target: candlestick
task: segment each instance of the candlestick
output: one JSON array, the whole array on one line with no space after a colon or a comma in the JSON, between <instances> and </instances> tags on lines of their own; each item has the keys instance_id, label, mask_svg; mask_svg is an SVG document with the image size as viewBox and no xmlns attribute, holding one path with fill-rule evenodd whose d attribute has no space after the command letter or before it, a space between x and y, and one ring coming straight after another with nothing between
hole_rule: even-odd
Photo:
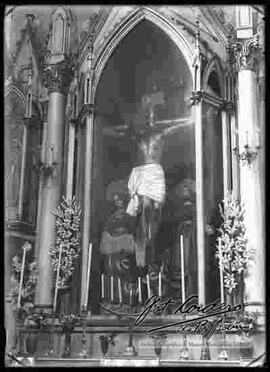
<instances>
[{"instance_id":1,"label":"candlestick","mask_svg":"<svg viewBox=\"0 0 270 372\"><path fill-rule=\"evenodd\" d=\"M26 252L27 251L31 249L31 247L30 243L25 243L22 248L23 250L22 267L20 277L20 283L18 297L18 304L17 302L18 307L20 307L22 292L23 281L24 273L25 266Z\"/></svg>"},{"instance_id":2,"label":"candlestick","mask_svg":"<svg viewBox=\"0 0 270 372\"><path fill-rule=\"evenodd\" d=\"M147 289L148 297L149 299L151 295L150 286L150 279L149 274L146 275L147 283Z\"/></svg>"},{"instance_id":3,"label":"candlestick","mask_svg":"<svg viewBox=\"0 0 270 372\"><path fill-rule=\"evenodd\" d=\"M223 276L223 267L222 260L221 243L221 238L219 238L219 262L220 278L220 282L221 298L221 303L224 303L224 293Z\"/></svg>"},{"instance_id":4,"label":"candlestick","mask_svg":"<svg viewBox=\"0 0 270 372\"><path fill-rule=\"evenodd\" d=\"M139 303L142 303L142 299L141 286L141 277L138 277L138 299Z\"/></svg>"},{"instance_id":5,"label":"candlestick","mask_svg":"<svg viewBox=\"0 0 270 372\"><path fill-rule=\"evenodd\" d=\"M63 247L61 243L60 245L59 250L59 256L57 269L56 280L55 289L54 298L53 309L55 313L56 311L57 297L58 293L59 281L60 272L61 262L62 251Z\"/></svg>"},{"instance_id":6,"label":"candlestick","mask_svg":"<svg viewBox=\"0 0 270 372\"><path fill-rule=\"evenodd\" d=\"M158 279L158 290L159 288L158 294L160 298L161 296L161 272L159 272Z\"/></svg>"},{"instance_id":7,"label":"candlestick","mask_svg":"<svg viewBox=\"0 0 270 372\"><path fill-rule=\"evenodd\" d=\"M113 276L110 277L111 289L111 301L112 303L114 299L114 295L113 290L114 290L113 285Z\"/></svg>"},{"instance_id":8,"label":"candlestick","mask_svg":"<svg viewBox=\"0 0 270 372\"><path fill-rule=\"evenodd\" d=\"M88 258L87 275L86 287L85 302L85 307L87 310L88 302L89 293L90 277L91 268L92 252L92 243L90 243L89 248Z\"/></svg>"},{"instance_id":9,"label":"candlestick","mask_svg":"<svg viewBox=\"0 0 270 372\"><path fill-rule=\"evenodd\" d=\"M101 297L102 299L105 298L105 288L104 277L104 273L102 273L101 276Z\"/></svg>"},{"instance_id":10,"label":"candlestick","mask_svg":"<svg viewBox=\"0 0 270 372\"><path fill-rule=\"evenodd\" d=\"M122 297L121 284L121 280L119 276L118 278L118 285L119 297L119 301L121 305L122 303Z\"/></svg>"},{"instance_id":11,"label":"candlestick","mask_svg":"<svg viewBox=\"0 0 270 372\"><path fill-rule=\"evenodd\" d=\"M180 235L180 244L181 262L181 280L182 298L182 303L186 302L185 301L185 280L184 263L184 248L183 239L183 235Z\"/></svg>"}]
</instances>

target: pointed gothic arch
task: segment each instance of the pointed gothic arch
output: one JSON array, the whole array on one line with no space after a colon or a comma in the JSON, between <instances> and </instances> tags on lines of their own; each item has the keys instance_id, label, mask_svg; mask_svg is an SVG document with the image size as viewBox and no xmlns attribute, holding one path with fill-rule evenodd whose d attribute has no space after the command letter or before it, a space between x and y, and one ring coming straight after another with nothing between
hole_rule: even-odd
<instances>
[{"instance_id":1,"label":"pointed gothic arch","mask_svg":"<svg viewBox=\"0 0 270 372\"><path fill-rule=\"evenodd\" d=\"M103 71L110 57L114 51L127 34L133 30L141 21L145 20L149 21L164 31L175 44L183 55L191 74L193 81L194 71L192 66L194 59L194 51L188 41L180 31L167 19L159 13L147 7L143 7L137 10L136 10L130 15L125 18L112 32L102 49L96 57L94 63L95 67L94 68L93 95L94 101L99 81Z\"/></svg>"},{"instance_id":2,"label":"pointed gothic arch","mask_svg":"<svg viewBox=\"0 0 270 372\"><path fill-rule=\"evenodd\" d=\"M209 79L211 79L212 74L215 73L217 78L218 84L219 84L220 94L219 93L220 98L224 98L224 72L218 57L215 53L212 57L208 62L205 67L202 78L202 90L205 91L207 90L207 86L209 82Z\"/></svg>"},{"instance_id":3,"label":"pointed gothic arch","mask_svg":"<svg viewBox=\"0 0 270 372\"><path fill-rule=\"evenodd\" d=\"M15 85L14 83L11 83L5 87L5 98L6 98L12 93L16 95L24 106L26 105L26 97L25 95L20 88Z\"/></svg>"}]
</instances>

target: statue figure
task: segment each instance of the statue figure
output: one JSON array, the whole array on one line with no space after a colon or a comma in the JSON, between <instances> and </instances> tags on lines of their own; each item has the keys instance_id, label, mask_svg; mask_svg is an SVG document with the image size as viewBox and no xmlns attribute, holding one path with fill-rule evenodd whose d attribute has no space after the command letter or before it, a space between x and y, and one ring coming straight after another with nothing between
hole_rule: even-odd
<instances>
[{"instance_id":1,"label":"statue figure","mask_svg":"<svg viewBox=\"0 0 270 372\"><path fill-rule=\"evenodd\" d=\"M153 261L154 257L154 239L156 235L160 219L161 209L165 199L165 177L163 169L159 162L161 157L161 134L155 134L152 130L145 133L142 138L139 145L140 165L133 168L129 177L128 186L130 200L126 210L129 215L137 217L135 236L135 250L137 266L144 267Z\"/></svg>"},{"instance_id":2,"label":"statue figure","mask_svg":"<svg viewBox=\"0 0 270 372\"><path fill-rule=\"evenodd\" d=\"M121 281L122 301L123 304L129 304L130 300L130 290L136 282L137 276L137 271L135 259L135 242L133 233L135 228L135 218L126 213L126 208L128 196L125 180L111 182L107 189L107 200L113 204L113 211L108 217L104 227L101 240L100 251L103 258L103 267L102 271L105 275L105 300L111 303L119 303L119 291L117 290L118 286L118 277ZM114 287L113 302L111 299L111 278L113 278L113 289Z\"/></svg>"},{"instance_id":3,"label":"statue figure","mask_svg":"<svg viewBox=\"0 0 270 372\"><path fill-rule=\"evenodd\" d=\"M142 98L142 106L147 112L148 121L144 130L139 130L139 135L135 135L135 139L139 142L139 166L135 166L132 170L128 182L128 187L130 199L127 209L128 214L137 218L135 237L135 253L137 266L143 268L152 263L155 258L154 242L158 229L161 218L161 210L165 200L166 189L165 184L165 175L161 163L163 137L176 130L182 125L186 125L188 118L184 118L175 120L168 120L158 121L154 114L157 107L165 105L164 93L158 89L157 85L152 83L152 94L145 94Z\"/></svg>"},{"instance_id":4,"label":"statue figure","mask_svg":"<svg viewBox=\"0 0 270 372\"><path fill-rule=\"evenodd\" d=\"M113 203L113 211L107 219L102 236L101 243L101 254L112 254L119 253L122 251L134 252L134 241L133 237L134 223L134 219L128 214L126 212L125 204L127 200L126 186L124 181L114 181L108 186L107 193L107 200Z\"/></svg>"},{"instance_id":5,"label":"statue figure","mask_svg":"<svg viewBox=\"0 0 270 372\"><path fill-rule=\"evenodd\" d=\"M183 234L184 248L184 256L185 272L187 288L186 289L188 295L196 293L197 289L197 254L196 249L197 245L196 240L196 190L195 181L191 179L186 178L178 185L175 191L181 203L181 218L178 226L177 243L177 247L179 243L179 236ZM180 253L180 249L178 252Z\"/></svg>"}]
</instances>

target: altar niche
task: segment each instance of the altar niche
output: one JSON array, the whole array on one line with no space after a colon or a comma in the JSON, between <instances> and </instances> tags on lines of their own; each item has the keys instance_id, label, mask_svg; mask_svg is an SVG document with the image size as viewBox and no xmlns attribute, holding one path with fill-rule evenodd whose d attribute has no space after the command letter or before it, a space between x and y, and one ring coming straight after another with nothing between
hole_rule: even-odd
<instances>
[{"instance_id":1,"label":"altar niche","mask_svg":"<svg viewBox=\"0 0 270 372\"><path fill-rule=\"evenodd\" d=\"M152 294L180 299L197 292L196 198L195 153L195 134L190 101L192 86L192 78L189 69L181 52L171 39L160 29L149 21L144 20L137 25L121 42L111 55L101 75L95 98L95 119L92 182L92 213L91 240L95 239L99 248L100 276L99 284L100 288L99 299L100 303L115 309L136 310ZM145 195L138 195L139 202L138 212L129 213L129 203L133 196L130 184L132 169L145 164L158 165L164 174L164 196L157 200L154 196L145 202ZM150 142L154 148L154 155L146 160L151 148ZM181 260L180 240L182 241L184 260ZM162 176L157 176L159 184L162 183ZM146 204L149 212L142 213ZM182 276L181 262L185 262ZM141 222L141 233L137 227ZM155 151L160 153L155 158Z\"/></svg>"}]
</instances>

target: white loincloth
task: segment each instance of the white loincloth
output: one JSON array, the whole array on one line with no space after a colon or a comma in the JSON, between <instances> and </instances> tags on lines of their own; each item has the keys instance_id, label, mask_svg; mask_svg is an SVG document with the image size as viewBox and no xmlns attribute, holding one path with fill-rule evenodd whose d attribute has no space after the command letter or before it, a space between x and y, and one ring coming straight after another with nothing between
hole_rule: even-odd
<instances>
[{"instance_id":1,"label":"white loincloth","mask_svg":"<svg viewBox=\"0 0 270 372\"><path fill-rule=\"evenodd\" d=\"M145 196L155 201L159 205L163 204L165 197L165 177L163 169L161 165L152 163L154 164L148 164L132 168L128 183L128 188L130 195L130 199L129 203L127 207L127 213L132 216L136 216L139 206L139 196Z\"/></svg>"}]
</instances>

